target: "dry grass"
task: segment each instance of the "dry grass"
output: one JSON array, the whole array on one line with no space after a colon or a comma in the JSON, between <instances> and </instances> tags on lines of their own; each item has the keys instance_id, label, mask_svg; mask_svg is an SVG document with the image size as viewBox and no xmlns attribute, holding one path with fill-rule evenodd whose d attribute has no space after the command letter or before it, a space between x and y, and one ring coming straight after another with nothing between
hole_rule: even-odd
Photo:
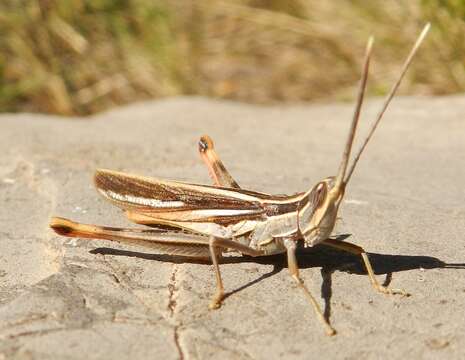
<instances>
[{"instance_id":1,"label":"dry grass","mask_svg":"<svg viewBox=\"0 0 465 360\"><path fill-rule=\"evenodd\" d=\"M458 92L465 90L464 58L465 54L465 3L452 0L373 1L255 0L230 1L202 0L191 1L183 0L157 1L143 0L3 0L0 5L0 111L37 111L64 114L89 114L132 101L181 94L196 94L261 103L284 101L308 101L318 99L351 99L358 77L360 62L367 37L372 33L376 36L374 65L370 85L370 94L384 94L398 70L399 65L422 26L430 20L433 27L401 89L402 93L442 94Z\"/></svg>"}]
</instances>

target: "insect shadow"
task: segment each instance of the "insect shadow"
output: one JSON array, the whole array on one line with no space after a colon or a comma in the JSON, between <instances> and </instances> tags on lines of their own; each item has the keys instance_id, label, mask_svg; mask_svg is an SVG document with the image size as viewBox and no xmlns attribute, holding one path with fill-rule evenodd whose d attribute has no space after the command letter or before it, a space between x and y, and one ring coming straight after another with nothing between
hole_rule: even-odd
<instances>
[{"instance_id":1,"label":"insect shadow","mask_svg":"<svg viewBox=\"0 0 465 360\"><path fill-rule=\"evenodd\" d=\"M297 253L299 268L303 269L319 267L322 277L321 293L325 303L324 314L325 318L329 319L331 314L332 274L336 271L340 271L360 275L366 275L367 273L362 261L358 256L320 244L312 248L299 248ZM393 273L418 269L450 268L455 269L465 269L465 263L447 263L437 258L429 256L401 255L393 255L374 253L368 253L371 262L376 275L386 275L383 285L388 286L391 281ZM273 265L272 270L245 284L225 294L226 298L276 274L287 268L287 260L284 254L256 257L244 256L227 256L222 258L221 264L247 263L251 262L264 265ZM93 254L134 257L151 260L175 263L190 263L210 265L210 260L160 254L153 254L103 247L89 251ZM351 234L344 234L336 237L337 241L347 239Z\"/></svg>"}]
</instances>

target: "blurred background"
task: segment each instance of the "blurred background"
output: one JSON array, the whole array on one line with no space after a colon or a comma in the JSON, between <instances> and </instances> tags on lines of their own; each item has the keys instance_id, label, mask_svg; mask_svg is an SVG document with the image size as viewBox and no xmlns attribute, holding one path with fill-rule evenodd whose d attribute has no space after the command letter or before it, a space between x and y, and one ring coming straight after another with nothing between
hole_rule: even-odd
<instances>
[{"instance_id":1,"label":"blurred background","mask_svg":"<svg viewBox=\"0 0 465 360\"><path fill-rule=\"evenodd\" d=\"M69 115L88 115L130 102L179 95L198 95L257 103L350 100L354 97L366 40L371 33L375 35L374 59L369 84L369 95L382 95L387 92L413 42L426 22L432 21L432 30L419 52L400 90L402 94L448 94L465 91L465 1L459 0L359 0L318 1L310 0L241 0L235 1L189 0L0 0L0 112L30 111Z\"/></svg>"}]
</instances>

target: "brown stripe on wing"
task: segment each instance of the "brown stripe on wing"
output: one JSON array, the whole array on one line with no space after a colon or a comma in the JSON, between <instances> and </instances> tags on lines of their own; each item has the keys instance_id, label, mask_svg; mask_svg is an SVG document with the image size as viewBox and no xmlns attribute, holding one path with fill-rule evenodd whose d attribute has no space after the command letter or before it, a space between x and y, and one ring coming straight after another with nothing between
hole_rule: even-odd
<instances>
[{"instance_id":1,"label":"brown stripe on wing","mask_svg":"<svg viewBox=\"0 0 465 360\"><path fill-rule=\"evenodd\" d=\"M95 175L95 184L98 190L102 195L122 208L143 211L157 212L190 210L199 209L231 209L252 210L257 213L263 211L262 203L267 202L280 201L285 202L290 197L282 196L275 196L238 189L225 188L149 178L106 170L98 170Z\"/></svg>"}]
</instances>

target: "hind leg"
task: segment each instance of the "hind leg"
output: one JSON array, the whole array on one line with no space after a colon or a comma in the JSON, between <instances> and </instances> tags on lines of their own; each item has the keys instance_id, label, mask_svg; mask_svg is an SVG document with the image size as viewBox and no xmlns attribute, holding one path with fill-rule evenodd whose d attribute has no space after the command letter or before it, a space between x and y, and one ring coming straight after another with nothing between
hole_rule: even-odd
<instances>
[{"instance_id":1,"label":"hind leg","mask_svg":"<svg viewBox=\"0 0 465 360\"><path fill-rule=\"evenodd\" d=\"M202 159L208 167L209 173L214 182L214 185L223 187L236 188L240 188L236 181L231 176L219 158L216 152L215 153L213 142L209 136L206 135L201 137L199 141L199 152Z\"/></svg>"}]
</instances>

